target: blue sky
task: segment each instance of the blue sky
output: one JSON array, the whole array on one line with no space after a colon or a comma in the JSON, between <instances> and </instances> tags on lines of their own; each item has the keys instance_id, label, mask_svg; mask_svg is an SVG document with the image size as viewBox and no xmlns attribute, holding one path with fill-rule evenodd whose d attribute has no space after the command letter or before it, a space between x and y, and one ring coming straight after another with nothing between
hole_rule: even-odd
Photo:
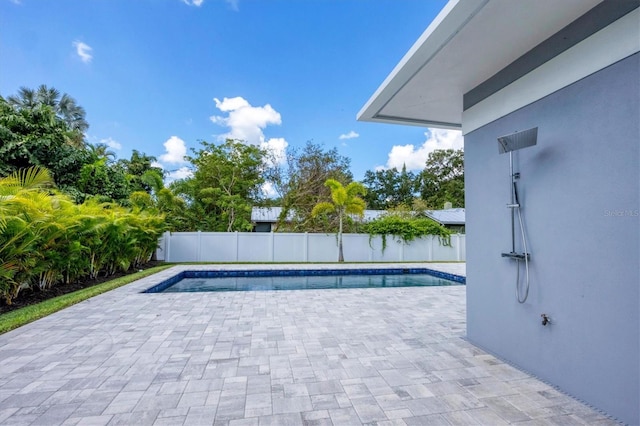
<instances>
[{"instance_id":1,"label":"blue sky","mask_svg":"<svg viewBox=\"0 0 640 426\"><path fill-rule=\"evenodd\" d=\"M33 88L45 83L71 95L87 110L89 143L107 142L120 158L129 158L132 148L157 157L164 168L175 176L184 176L182 156L202 140L215 142L229 136L281 150L285 147L302 147L309 139L351 158L354 177L361 180L366 170L407 164L409 169L420 169L428 152L436 148L461 148L462 138L458 132L404 126L356 122L356 114L447 2L439 0L0 0L0 96L13 95L21 85Z\"/></svg>"}]
</instances>

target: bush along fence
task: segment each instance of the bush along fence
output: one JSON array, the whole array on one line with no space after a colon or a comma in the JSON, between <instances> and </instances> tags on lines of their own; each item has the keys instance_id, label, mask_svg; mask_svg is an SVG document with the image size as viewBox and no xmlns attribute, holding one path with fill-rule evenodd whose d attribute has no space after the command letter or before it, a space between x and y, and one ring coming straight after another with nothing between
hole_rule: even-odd
<instances>
[{"instance_id":1,"label":"bush along fence","mask_svg":"<svg viewBox=\"0 0 640 426\"><path fill-rule=\"evenodd\" d=\"M156 255L158 259L170 262L334 262L338 260L338 242L335 234L296 233L203 232L165 232L160 240ZM389 235L385 237L365 234L344 234L343 238L345 262L354 262L465 261L465 234L453 234L448 241L437 235L429 235L416 238L406 242L399 238Z\"/></svg>"}]
</instances>

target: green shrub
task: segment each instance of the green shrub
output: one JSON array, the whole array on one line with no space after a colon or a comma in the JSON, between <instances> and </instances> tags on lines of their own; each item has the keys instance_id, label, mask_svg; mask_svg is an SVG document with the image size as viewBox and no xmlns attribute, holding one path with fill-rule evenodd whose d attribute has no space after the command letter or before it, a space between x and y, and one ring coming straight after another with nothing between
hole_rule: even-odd
<instances>
[{"instance_id":1,"label":"green shrub","mask_svg":"<svg viewBox=\"0 0 640 426\"><path fill-rule=\"evenodd\" d=\"M406 243L427 235L437 235L440 243L445 246L451 246L451 232L440 224L428 218L420 217L410 217L398 215L385 215L366 224L365 231L370 235L370 239L376 235L382 236L383 248L383 252L386 248L387 244L386 237L391 235Z\"/></svg>"}]
</instances>

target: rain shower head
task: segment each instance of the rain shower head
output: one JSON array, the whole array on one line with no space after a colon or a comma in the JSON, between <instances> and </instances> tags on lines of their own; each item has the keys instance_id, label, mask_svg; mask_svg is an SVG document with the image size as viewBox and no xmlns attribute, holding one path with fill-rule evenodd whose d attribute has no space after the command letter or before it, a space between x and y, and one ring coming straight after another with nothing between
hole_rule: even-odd
<instances>
[{"instance_id":1,"label":"rain shower head","mask_svg":"<svg viewBox=\"0 0 640 426\"><path fill-rule=\"evenodd\" d=\"M538 128L537 127L500 137L497 139L499 146L499 153L501 154L536 145Z\"/></svg>"}]
</instances>

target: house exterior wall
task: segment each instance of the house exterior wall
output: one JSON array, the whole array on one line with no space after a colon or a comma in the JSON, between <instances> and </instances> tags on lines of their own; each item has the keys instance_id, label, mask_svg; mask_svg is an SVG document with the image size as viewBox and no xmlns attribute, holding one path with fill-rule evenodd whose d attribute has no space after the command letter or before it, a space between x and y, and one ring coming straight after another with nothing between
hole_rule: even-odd
<instances>
[{"instance_id":1,"label":"house exterior wall","mask_svg":"<svg viewBox=\"0 0 640 426\"><path fill-rule=\"evenodd\" d=\"M467 333L471 342L557 386L562 390L629 424L640 424L640 249L640 54L636 53L522 108L465 135L465 162L467 257ZM511 249L510 187L508 154L498 155L497 137L538 126L537 145L514 152L514 169L521 174L518 186L530 254L530 288L528 300L522 305L515 300L516 263L500 256ZM543 326L540 320L543 313L551 317L551 325ZM518 237L515 251L523 251ZM516 219L516 236L520 230Z\"/></svg>"},{"instance_id":2,"label":"house exterior wall","mask_svg":"<svg viewBox=\"0 0 640 426\"><path fill-rule=\"evenodd\" d=\"M269 222L256 222L254 226L254 232L271 232L273 223Z\"/></svg>"}]
</instances>

